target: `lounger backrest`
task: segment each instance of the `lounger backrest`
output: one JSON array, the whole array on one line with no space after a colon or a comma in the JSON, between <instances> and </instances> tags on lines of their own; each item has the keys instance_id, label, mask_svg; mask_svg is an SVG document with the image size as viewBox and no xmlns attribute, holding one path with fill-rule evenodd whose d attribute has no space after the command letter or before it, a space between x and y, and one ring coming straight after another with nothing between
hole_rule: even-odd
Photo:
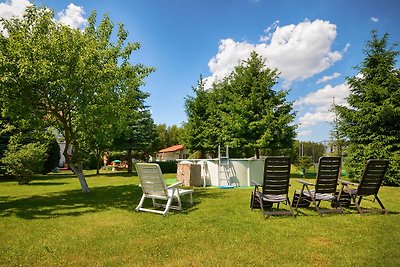
<instances>
[{"instance_id":1,"label":"lounger backrest","mask_svg":"<svg viewBox=\"0 0 400 267\"><path fill-rule=\"evenodd\" d=\"M327 193L325 194L335 193L337 186L338 180L340 173L341 161L341 157L322 157L319 159L319 163L316 184L315 189L317 193Z\"/></svg>"},{"instance_id":2,"label":"lounger backrest","mask_svg":"<svg viewBox=\"0 0 400 267\"><path fill-rule=\"evenodd\" d=\"M136 170L139 177L143 193L147 195L161 196L165 196L167 195L165 183L162 174L161 170L158 164L152 163L136 163Z\"/></svg>"},{"instance_id":3,"label":"lounger backrest","mask_svg":"<svg viewBox=\"0 0 400 267\"><path fill-rule=\"evenodd\" d=\"M373 195L377 194L379 190L383 180L383 178L387 170L389 164L389 160L371 159L367 161L362 178L361 179L357 192L357 194L362 196Z\"/></svg>"},{"instance_id":4,"label":"lounger backrest","mask_svg":"<svg viewBox=\"0 0 400 267\"><path fill-rule=\"evenodd\" d=\"M290 157L276 156L270 156L265 158L264 167L263 194L278 195L287 194L289 189L289 183L290 173L291 161Z\"/></svg>"}]
</instances>

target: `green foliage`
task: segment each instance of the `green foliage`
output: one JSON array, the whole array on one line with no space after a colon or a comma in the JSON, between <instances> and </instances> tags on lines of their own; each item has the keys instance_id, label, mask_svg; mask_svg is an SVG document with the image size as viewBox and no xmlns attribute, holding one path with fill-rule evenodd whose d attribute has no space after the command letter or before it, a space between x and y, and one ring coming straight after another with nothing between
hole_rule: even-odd
<instances>
[{"instance_id":1,"label":"green foliage","mask_svg":"<svg viewBox=\"0 0 400 267\"><path fill-rule=\"evenodd\" d=\"M30 182L34 173L39 173L43 170L43 166L47 156L46 153L46 146L42 144L36 143L30 143L25 145L21 145L15 144L10 143L4 157L1 160L6 167L7 174L15 177L17 181L21 184L26 184Z\"/></svg>"},{"instance_id":2,"label":"green foliage","mask_svg":"<svg viewBox=\"0 0 400 267\"><path fill-rule=\"evenodd\" d=\"M46 174L50 172L56 168L57 167L59 167L60 159L61 155L60 154L60 147L56 139L57 138L52 138L47 144L47 150L46 148L47 155L46 159L44 163L42 174Z\"/></svg>"},{"instance_id":3,"label":"green foliage","mask_svg":"<svg viewBox=\"0 0 400 267\"><path fill-rule=\"evenodd\" d=\"M139 43L127 43L127 33L124 28L123 24L119 24L116 44L111 41L114 26L108 16L104 16L100 24L96 26L96 12L92 13L88 20L88 26L83 30L75 29L62 25L55 20L53 11L44 7L39 9L33 5L28 7L22 19L15 18L3 21L4 28L8 31L8 38L0 34L0 98L8 115L15 121L24 120L37 129L44 129L50 125L54 126L67 142L64 155L68 164L78 176L84 191L89 191L86 181L83 175L82 154L85 150L95 151L99 154L110 144L114 137L124 131L124 113L129 108L124 105L129 102L137 103L142 101L144 93L139 90L144 78L154 70L141 64L132 65L130 59L131 54L140 47Z\"/></svg>"},{"instance_id":4,"label":"green foliage","mask_svg":"<svg viewBox=\"0 0 400 267\"><path fill-rule=\"evenodd\" d=\"M152 163L157 163L160 167L162 171L162 173L176 173L177 171L177 162L175 161L169 161L161 162L157 161Z\"/></svg>"},{"instance_id":5,"label":"green foliage","mask_svg":"<svg viewBox=\"0 0 400 267\"><path fill-rule=\"evenodd\" d=\"M183 141L183 128L179 127L176 125L168 126L165 124L160 124L156 126L156 129L158 133L159 142L158 147L160 149L166 148L174 145L181 144Z\"/></svg>"},{"instance_id":6,"label":"green foliage","mask_svg":"<svg viewBox=\"0 0 400 267\"><path fill-rule=\"evenodd\" d=\"M195 96L186 98L185 105L188 121L185 125L185 138L188 148L195 150L215 150L219 145L228 145L233 148L240 148L243 155L248 156L256 155L258 158L260 149L265 149L266 153L271 155L281 153L281 151L292 147L296 126L292 125L295 115L292 109L292 104L286 101L287 91L276 91L271 88L277 84L278 72L265 67L265 61L253 51L248 59L239 63L231 74L222 81L214 83L212 90L204 90L204 82L201 77L198 86L194 90Z\"/></svg>"},{"instance_id":7,"label":"green foliage","mask_svg":"<svg viewBox=\"0 0 400 267\"><path fill-rule=\"evenodd\" d=\"M302 172L304 179L306 176L306 171L313 166L313 158L310 156L300 156L295 163L295 166Z\"/></svg>"},{"instance_id":8,"label":"green foliage","mask_svg":"<svg viewBox=\"0 0 400 267\"><path fill-rule=\"evenodd\" d=\"M294 162L297 161L298 157L301 156L311 156L313 160L314 163L317 163L320 157L325 155L326 150L324 144L315 142L305 141L297 141L297 139L294 143L292 154L290 154Z\"/></svg>"},{"instance_id":9,"label":"green foliage","mask_svg":"<svg viewBox=\"0 0 400 267\"><path fill-rule=\"evenodd\" d=\"M346 167L350 178L359 179L366 160L373 158L382 159L389 159L390 163L388 172L384 179L384 184L391 185L400 185L400 169L399 165L400 149L400 70L395 68L396 64L396 58L400 52L394 49L396 45L389 47L388 34L386 34L380 39L374 30L372 33L372 40L368 41L364 50L365 58L361 65L356 67L359 71L359 75L347 79L350 89L350 94L348 98L348 106L336 106L339 118L338 124L340 132L345 133L348 140L349 144L346 150L347 156L345 159Z\"/></svg>"}]
</instances>

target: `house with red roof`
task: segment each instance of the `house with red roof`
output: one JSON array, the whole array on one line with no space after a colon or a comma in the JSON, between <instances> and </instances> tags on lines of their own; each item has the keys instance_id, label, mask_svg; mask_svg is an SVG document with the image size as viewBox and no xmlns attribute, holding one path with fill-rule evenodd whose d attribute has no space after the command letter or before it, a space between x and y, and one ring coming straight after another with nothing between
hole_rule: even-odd
<instances>
[{"instance_id":1,"label":"house with red roof","mask_svg":"<svg viewBox=\"0 0 400 267\"><path fill-rule=\"evenodd\" d=\"M156 160L159 161L173 161L177 159L185 159L188 157L188 153L187 149L185 149L183 145L175 145L161 150L157 152L156 156Z\"/></svg>"}]
</instances>

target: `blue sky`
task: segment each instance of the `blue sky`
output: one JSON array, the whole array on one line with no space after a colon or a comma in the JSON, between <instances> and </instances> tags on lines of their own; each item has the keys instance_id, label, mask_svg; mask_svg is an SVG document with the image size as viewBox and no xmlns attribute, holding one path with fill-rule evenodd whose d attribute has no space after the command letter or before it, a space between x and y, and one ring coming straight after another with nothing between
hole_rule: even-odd
<instances>
[{"instance_id":1,"label":"blue sky","mask_svg":"<svg viewBox=\"0 0 400 267\"><path fill-rule=\"evenodd\" d=\"M122 22L130 34L128 39L132 42L137 41L142 44L141 49L133 54L132 61L154 67L158 69L146 79L146 84L142 89L151 94L146 103L151 107L153 118L157 124L180 125L186 120L184 108L184 98L192 93L192 86L196 86L201 73L210 82L222 78L233 69L238 60L245 59L253 49L265 57L269 67L278 68L282 75L277 89L291 89L287 99L294 102L294 108L298 112L296 121L299 125L297 138L301 140L321 141L329 139L330 123L333 117L329 110L334 97L336 103L343 103L350 90L345 83L345 77L357 75L355 66L361 63L364 57L362 50L366 41L370 39L370 30L377 29L380 36L385 32L389 33L391 42L400 42L400 1L392 0L367 1L319 0L306 1L302 0L243 0L221 1L203 0L191 1L187 0L105 1L65 1L35 0L36 6L45 5L55 11L56 17L60 22L81 28L85 26L85 20L94 9L100 17L107 13L115 24ZM0 17L19 16L29 2L25 0L4 1L0 2Z\"/></svg>"}]
</instances>

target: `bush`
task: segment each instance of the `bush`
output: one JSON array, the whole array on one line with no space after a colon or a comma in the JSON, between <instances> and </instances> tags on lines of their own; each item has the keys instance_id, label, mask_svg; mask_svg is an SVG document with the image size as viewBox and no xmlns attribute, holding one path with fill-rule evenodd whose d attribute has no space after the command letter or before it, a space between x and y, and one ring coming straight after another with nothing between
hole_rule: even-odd
<instances>
[{"instance_id":1,"label":"bush","mask_svg":"<svg viewBox=\"0 0 400 267\"><path fill-rule=\"evenodd\" d=\"M19 184L25 184L29 183L32 179L32 175L36 173L41 173L47 156L46 151L46 146L42 144L36 143L32 143L24 145L10 144L9 145L4 157L2 159L3 164L5 165L7 174L11 175L15 177Z\"/></svg>"},{"instance_id":2,"label":"bush","mask_svg":"<svg viewBox=\"0 0 400 267\"><path fill-rule=\"evenodd\" d=\"M44 163L44 167L42 173L42 174L46 174L52 171L56 168L59 167L61 154L60 156L60 147L56 139L54 138L49 141L49 142L47 146L47 157Z\"/></svg>"},{"instance_id":3,"label":"bush","mask_svg":"<svg viewBox=\"0 0 400 267\"><path fill-rule=\"evenodd\" d=\"M175 161L168 161L164 162L151 162L153 163L157 163L160 167L163 173L176 173L177 171L177 162Z\"/></svg>"},{"instance_id":4,"label":"bush","mask_svg":"<svg viewBox=\"0 0 400 267\"><path fill-rule=\"evenodd\" d=\"M306 176L306 172L309 168L313 166L313 160L311 156L300 156L297 161L294 165L303 173L303 177L305 178Z\"/></svg>"},{"instance_id":5,"label":"bush","mask_svg":"<svg viewBox=\"0 0 400 267\"><path fill-rule=\"evenodd\" d=\"M96 170L97 168L97 159L96 155L92 154L83 154L82 157L83 168L87 170L89 169L93 169Z\"/></svg>"}]
</instances>

